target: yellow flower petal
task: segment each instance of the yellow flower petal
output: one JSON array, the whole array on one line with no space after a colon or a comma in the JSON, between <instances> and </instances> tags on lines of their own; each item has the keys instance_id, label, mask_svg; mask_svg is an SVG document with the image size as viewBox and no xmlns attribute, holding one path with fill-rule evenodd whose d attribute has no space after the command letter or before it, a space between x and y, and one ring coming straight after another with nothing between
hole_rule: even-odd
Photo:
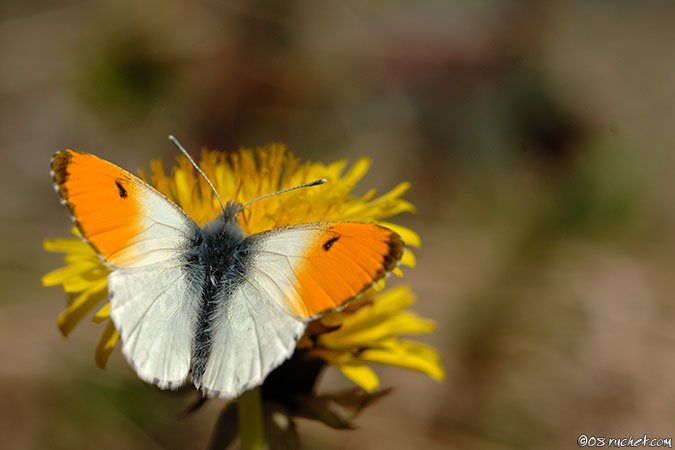
<instances>
[{"instance_id":1,"label":"yellow flower petal","mask_svg":"<svg viewBox=\"0 0 675 450\"><path fill-rule=\"evenodd\" d=\"M359 359L366 361L390 365L421 372L438 381L442 381L445 377L445 373L437 353L432 347L418 342L393 339L386 343L380 348L374 348L363 351L359 355Z\"/></svg>"},{"instance_id":2,"label":"yellow flower petal","mask_svg":"<svg viewBox=\"0 0 675 450\"><path fill-rule=\"evenodd\" d=\"M97 366L102 369L105 369L108 360L119 339L119 335L116 330L112 321L108 321L108 322L96 348L95 359Z\"/></svg>"},{"instance_id":3,"label":"yellow flower petal","mask_svg":"<svg viewBox=\"0 0 675 450\"><path fill-rule=\"evenodd\" d=\"M92 319L92 321L96 323L100 323L104 321L109 318L110 312L110 303L106 303L102 308L98 310Z\"/></svg>"},{"instance_id":4,"label":"yellow flower petal","mask_svg":"<svg viewBox=\"0 0 675 450\"><path fill-rule=\"evenodd\" d=\"M79 294L71 304L59 316L57 322L58 328L64 336L69 335L72 330L83 318L89 312L101 301L107 296L107 280L103 279L93 284L86 290Z\"/></svg>"},{"instance_id":5,"label":"yellow flower petal","mask_svg":"<svg viewBox=\"0 0 675 450\"><path fill-rule=\"evenodd\" d=\"M80 260L77 264L73 264L51 271L42 277L42 282L43 286L52 286L60 284L63 284L66 289L66 292L76 292L83 289L79 287L81 284L81 275L85 272L98 267L100 264L95 261L87 260ZM88 283L84 283L85 287Z\"/></svg>"},{"instance_id":6,"label":"yellow flower petal","mask_svg":"<svg viewBox=\"0 0 675 450\"><path fill-rule=\"evenodd\" d=\"M341 181L341 182L345 184L350 191L356 184L365 174L370 168L371 162L368 158L360 158L344 176Z\"/></svg>"},{"instance_id":7,"label":"yellow flower petal","mask_svg":"<svg viewBox=\"0 0 675 450\"><path fill-rule=\"evenodd\" d=\"M380 294L376 294L374 290L369 290L364 293L363 297L350 303L348 308L344 310L330 313L320 318L321 322L330 327L340 327L340 329L329 333L350 333L380 322L396 314L402 309L414 302L414 298L407 286L403 285L389 290Z\"/></svg>"},{"instance_id":8,"label":"yellow flower petal","mask_svg":"<svg viewBox=\"0 0 675 450\"><path fill-rule=\"evenodd\" d=\"M366 365L357 363L349 363L336 366L342 374L367 392L374 392L380 385L379 379L376 373L371 368Z\"/></svg>"},{"instance_id":9,"label":"yellow flower petal","mask_svg":"<svg viewBox=\"0 0 675 450\"><path fill-rule=\"evenodd\" d=\"M410 267L415 267L416 264L416 260L414 255L411 251L406 249L403 253L402 257L399 264L404 265Z\"/></svg>"},{"instance_id":10,"label":"yellow flower petal","mask_svg":"<svg viewBox=\"0 0 675 450\"><path fill-rule=\"evenodd\" d=\"M389 217L404 212L411 212L415 209L412 204L399 198L410 187L409 183L401 183L390 191L382 196L369 202L360 202L354 205L346 212L347 216L351 220L356 217L366 217L370 216L372 221L376 218L372 214L376 211L380 217Z\"/></svg>"},{"instance_id":11,"label":"yellow flower petal","mask_svg":"<svg viewBox=\"0 0 675 450\"><path fill-rule=\"evenodd\" d=\"M438 356L432 347L415 342L399 339L399 335L428 333L434 330L435 323L403 309L413 303L415 298L406 286L401 286L375 295L372 291L362 299L349 305L344 311L332 313L320 319L320 323L327 327L325 332L320 331L304 343L312 347L309 354L323 359L330 364L338 368L347 376L363 387L368 386L369 374L375 373L362 363L369 362L385 364L421 372L437 380L444 379L444 372Z\"/></svg>"},{"instance_id":12,"label":"yellow flower petal","mask_svg":"<svg viewBox=\"0 0 675 450\"><path fill-rule=\"evenodd\" d=\"M353 313L346 316L341 329L336 331L344 332L345 329L354 330L361 329L380 322L396 314L404 308L414 303L415 299L407 286L402 285L380 293L372 304L366 307L360 308Z\"/></svg>"},{"instance_id":13,"label":"yellow flower petal","mask_svg":"<svg viewBox=\"0 0 675 450\"><path fill-rule=\"evenodd\" d=\"M358 327L348 328L344 327L332 332L321 335L319 339L319 344L327 348L334 349L343 349L365 347L371 346L381 340L386 339L403 334L412 334L431 333L435 328L435 324L431 321L420 317L415 314L407 312L408 313L400 313L386 320L375 322L364 322Z\"/></svg>"},{"instance_id":14,"label":"yellow flower petal","mask_svg":"<svg viewBox=\"0 0 675 450\"><path fill-rule=\"evenodd\" d=\"M62 284L64 291L68 293L78 293L88 289L93 283L106 279L107 275L107 271L97 266L85 272L80 275L71 277L63 281Z\"/></svg>"},{"instance_id":15,"label":"yellow flower petal","mask_svg":"<svg viewBox=\"0 0 675 450\"><path fill-rule=\"evenodd\" d=\"M175 197L179 205L191 216L197 218L194 210L190 212L190 205L193 205L192 196L194 186L188 178L188 173L184 170L178 168L174 170L175 193Z\"/></svg>"},{"instance_id":16,"label":"yellow flower petal","mask_svg":"<svg viewBox=\"0 0 675 450\"><path fill-rule=\"evenodd\" d=\"M51 252L69 253L86 254L95 254L88 244L80 239L75 239L69 238L67 239L46 239L43 244L44 250Z\"/></svg>"},{"instance_id":17,"label":"yellow flower petal","mask_svg":"<svg viewBox=\"0 0 675 450\"><path fill-rule=\"evenodd\" d=\"M380 384L379 379L376 374L371 368L364 364L349 353L343 353L322 349L310 350L310 356L315 357L319 357L323 359L340 370L342 374L366 391L371 392L378 388Z\"/></svg>"},{"instance_id":18,"label":"yellow flower petal","mask_svg":"<svg viewBox=\"0 0 675 450\"><path fill-rule=\"evenodd\" d=\"M406 245L406 246L419 247L421 246L421 240L418 234L406 227L401 226L390 222L382 221L377 222L381 225L391 229L401 236Z\"/></svg>"}]
</instances>

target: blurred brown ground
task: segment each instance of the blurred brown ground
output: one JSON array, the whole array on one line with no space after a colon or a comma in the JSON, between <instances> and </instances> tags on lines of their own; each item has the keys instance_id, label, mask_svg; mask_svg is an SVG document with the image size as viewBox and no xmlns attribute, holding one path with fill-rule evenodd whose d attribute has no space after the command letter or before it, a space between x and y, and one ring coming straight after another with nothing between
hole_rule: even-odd
<instances>
[{"instance_id":1,"label":"blurred brown ground","mask_svg":"<svg viewBox=\"0 0 675 450\"><path fill-rule=\"evenodd\" d=\"M94 368L93 350L101 329L86 322L64 341L54 323L65 302L60 290L40 287L40 276L61 264L59 256L42 252L42 238L68 235L69 221L52 190L47 167L52 152L67 147L90 151L130 169L145 167L150 159L163 158L167 167L176 153L165 137L172 132L194 151L203 146L228 150L280 141L303 158L327 161L369 155L374 166L360 188L377 187L381 192L406 179L414 184L408 197L419 207L416 215L399 218L424 238L416 269L407 271L406 280L420 296L415 310L438 321L438 332L425 339L439 349L449 376L442 384L403 370L381 368L383 385L396 387L394 393L362 414L355 431L339 432L302 421L300 430L307 448L575 449L577 435L675 437L674 219L675 119L675 4L664 1L509 1L457 2L349 1L159 2L55 0L33 1L3 0L0 11L0 186L2 201L0 287L0 449L83 448L204 448L221 403L214 402L187 419L177 419L190 397L159 393L137 380L116 351L106 373ZM322 386L327 390L348 385L339 374L329 373Z\"/></svg>"}]
</instances>

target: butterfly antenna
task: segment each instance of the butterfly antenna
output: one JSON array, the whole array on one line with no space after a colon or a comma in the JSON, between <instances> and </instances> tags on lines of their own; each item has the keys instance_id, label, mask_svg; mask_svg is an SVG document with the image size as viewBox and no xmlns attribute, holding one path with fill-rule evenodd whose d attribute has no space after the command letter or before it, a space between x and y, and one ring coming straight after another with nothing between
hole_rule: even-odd
<instances>
[{"instance_id":1,"label":"butterfly antenna","mask_svg":"<svg viewBox=\"0 0 675 450\"><path fill-rule=\"evenodd\" d=\"M271 193L258 197L242 205L241 208L242 209L255 202L269 197L281 194L298 189L310 187L320 185L325 183L329 180L325 179L317 179L317 180L299 185L284 189Z\"/></svg>"},{"instance_id":2,"label":"butterfly antenna","mask_svg":"<svg viewBox=\"0 0 675 450\"><path fill-rule=\"evenodd\" d=\"M182 154L186 156L191 163L196 169L199 173L206 181L212 190L216 197L222 209L225 213L225 207L217 191L211 181L196 163L189 154L184 148L181 144L173 135L169 135L168 137L171 142L175 145Z\"/></svg>"}]
</instances>

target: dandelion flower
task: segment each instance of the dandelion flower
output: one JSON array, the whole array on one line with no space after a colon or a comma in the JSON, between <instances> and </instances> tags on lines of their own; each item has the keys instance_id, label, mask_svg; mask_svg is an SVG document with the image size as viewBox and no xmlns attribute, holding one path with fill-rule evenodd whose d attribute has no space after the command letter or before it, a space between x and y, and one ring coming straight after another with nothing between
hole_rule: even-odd
<instances>
[{"instance_id":1,"label":"dandelion flower","mask_svg":"<svg viewBox=\"0 0 675 450\"><path fill-rule=\"evenodd\" d=\"M358 197L352 191L368 170L370 162L364 157L349 167L344 159L328 164L301 161L277 143L254 151L245 149L231 153L203 150L199 164L221 197L243 204L262 195L322 178L330 180L329 189L304 189L264 199L247 206L239 215L240 226L248 235L283 226L309 222L346 221L378 223L397 232L408 245L400 262L402 266L414 267L415 260L410 248L419 246L420 239L413 230L387 221L394 215L415 210L413 205L401 197L409 188L409 183L401 183L380 197L373 189ZM437 380L443 379L443 371L436 353L431 347L398 336L432 332L434 324L404 309L415 301L412 294L405 285L383 291L381 284L377 289L370 289L339 312L332 312L312 322L297 346L295 355L270 374L271 382L299 361L319 368L317 374L327 364L337 367L345 376L367 392L375 392L380 381L368 363L386 364L419 371ZM78 231L73 229L74 238L45 240L45 250L65 254L65 265L45 275L42 280L45 286L61 285L68 296L67 308L58 316L58 328L65 337L93 311L92 320L105 326L96 350L95 361L103 369L120 338L109 316L109 304L106 300L108 270L91 247L80 239ZM207 182L195 170L188 159L181 155L169 175L164 171L161 161L152 161L149 173L141 172L142 178L175 203L200 226L217 217L222 211ZM376 394L362 398L349 394L356 412L375 398ZM295 415L307 415L286 404L282 413L290 420ZM311 396L316 382L315 376L302 390ZM323 421L332 426L345 423L324 415ZM266 407L266 418L279 413ZM266 429L278 429L277 425L266 422ZM275 389L266 389L267 381L263 387L263 396Z\"/></svg>"}]
</instances>

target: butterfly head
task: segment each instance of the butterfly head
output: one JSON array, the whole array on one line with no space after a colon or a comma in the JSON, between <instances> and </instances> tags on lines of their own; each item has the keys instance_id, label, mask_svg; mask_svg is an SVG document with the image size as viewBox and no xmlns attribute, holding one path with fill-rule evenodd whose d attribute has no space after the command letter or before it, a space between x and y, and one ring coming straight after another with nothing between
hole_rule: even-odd
<instances>
[{"instance_id":1,"label":"butterfly head","mask_svg":"<svg viewBox=\"0 0 675 450\"><path fill-rule=\"evenodd\" d=\"M222 247L224 239L228 242L239 242L245 238L245 234L239 223L238 216L242 209L242 204L232 201L227 201L223 209L223 213L214 219L204 225L202 229L204 233L202 236L208 240L212 237L213 241L212 244L218 243L217 247ZM224 246L227 247L229 243Z\"/></svg>"},{"instance_id":2,"label":"butterfly head","mask_svg":"<svg viewBox=\"0 0 675 450\"><path fill-rule=\"evenodd\" d=\"M225 223L233 223L237 224L238 220L237 216L243 209L243 204L230 200L228 200L223 210L223 214L221 215L222 219Z\"/></svg>"},{"instance_id":3,"label":"butterfly head","mask_svg":"<svg viewBox=\"0 0 675 450\"><path fill-rule=\"evenodd\" d=\"M222 200L215 187L211 181L180 143L173 135L169 135L169 140L174 143L181 153L186 157L208 184L219 203L223 211L222 220L228 224L238 224L237 215L245 208L249 205L257 201L273 196L281 194L298 189L320 185L326 183L328 179L320 179L294 186L260 196L244 204L242 204L229 200L224 207Z\"/></svg>"}]
</instances>

